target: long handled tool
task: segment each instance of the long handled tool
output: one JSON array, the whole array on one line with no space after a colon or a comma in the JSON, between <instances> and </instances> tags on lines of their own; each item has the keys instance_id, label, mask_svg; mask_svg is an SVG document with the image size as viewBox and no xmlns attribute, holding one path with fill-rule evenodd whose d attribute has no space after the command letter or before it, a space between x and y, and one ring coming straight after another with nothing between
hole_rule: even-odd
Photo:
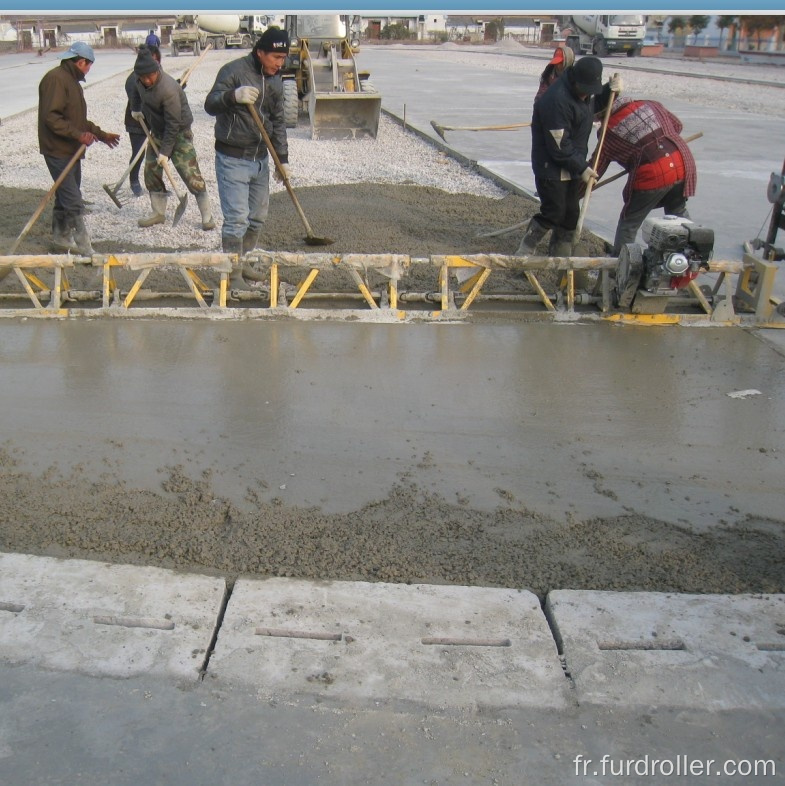
<instances>
[{"instance_id":1,"label":"long handled tool","mask_svg":"<svg viewBox=\"0 0 785 786\"><path fill-rule=\"evenodd\" d=\"M512 232L522 228L530 223L528 218L526 220L500 229L476 234L475 238L488 238L501 236ZM595 190L620 178L628 174L628 170L625 169L599 182L594 188ZM703 132L697 132L697 133L684 138L685 143L689 143L703 137Z\"/></svg>"},{"instance_id":2,"label":"long handled tool","mask_svg":"<svg viewBox=\"0 0 785 786\"><path fill-rule=\"evenodd\" d=\"M280 161L256 108L253 104L249 104L248 108L263 138L277 170L290 196L307 233L305 240L308 245L314 246L331 245L335 240L315 236L290 183L287 175Z\"/></svg>"},{"instance_id":3,"label":"long handled tool","mask_svg":"<svg viewBox=\"0 0 785 786\"><path fill-rule=\"evenodd\" d=\"M439 124L432 120L430 122L433 128L442 139L446 141L444 134L445 131L486 131L509 130L531 126L531 122L509 124L505 125L477 126L473 127L463 126L448 126Z\"/></svg>"},{"instance_id":4,"label":"long handled tool","mask_svg":"<svg viewBox=\"0 0 785 786\"><path fill-rule=\"evenodd\" d=\"M23 240L27 235L59 187L65 179L73 167L82 156L86 148L85 144L79 147L41 201L33 214L11 247L8 252L9 256L14 254ZM0 282L11 272L12 268L8 266L0 268Z\"/></svg>"},{"instance_id":5,"label":"long handled tool","mask_svg":"<svg viewBox=\"0 0 785 786\"><path fill-rule=\"evenodd\" d=\"M121 201L118 197L118 193L124 182L136 164L144 154L149 141L145 140L140 149L134 157L120 179L113 185L107 184L103 184L103 188L118 208L122 208L126 201ZM185 88L188 80L195 69L205 56L212 46L212 44L207 44L199 58L183 73L179 80L181 87Z\"/></svg>"},{"instance_id":6,"label":"long handled tool","mask_svg":"<svg viewBox=\"0 0 785 786\"><path fill-rule=\"evenodd\" d=\"M117 183L113 185L107 184L103 184L104 189L112 201L116 204L118 208L122 208L125 202L120 200L117 195L119 190L133 168L145 153L148 143L146 138L139 150L133 158Z\"/></svg>"},{"instance_id":7,"label":"long handled tool","mask_svg":"<svg viewBox=\"0 0 785 786\"><path fill-rule=\"evenodd\" d=\"M186 209L188 192L186 191L181 194L178 189L168 162L164 162L163 169L169 180L173 190L179 201L178 207L175 212L172 227L176 226L181 219ZM159 150L144 120L139 121L155 154L158 155Z\"/></svg>"},{"instance_id":8,"label":"long handled tool","mask_svg":"<svg viewBox=\"0 0 785 786\"><path fill-rule=\"evenodd\" d=\"M596 167L600 157L606 134L610 116L617 92L611 91L602 122L600 132L600 137L592 162L592 167ZM588 183L581 207L579 219L574 235L576 243L579 239L581 234L585 216L587 210L594 181L590 179ZM614 74L615 79L618 74Z\"/></svg>"}]
</instances>

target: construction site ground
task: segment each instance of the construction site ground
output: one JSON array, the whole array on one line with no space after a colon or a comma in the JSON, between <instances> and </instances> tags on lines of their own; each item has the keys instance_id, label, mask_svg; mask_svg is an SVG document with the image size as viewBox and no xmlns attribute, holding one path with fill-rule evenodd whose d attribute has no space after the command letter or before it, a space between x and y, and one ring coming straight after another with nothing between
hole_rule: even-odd
<instances>
[{"instance_id":1,"label":"construction site ground","mask_svg":"<svg viewBox=\"0 0 785 786\"><path fill-rule=\"evenodd\" d=\"M785 782L781 742L785 725L785 528L784 524L785 346L782 330L525 322L499 317L464 323L379 324L308 320L0 320L0 781L10 784L314 784L501 784ZM510 120L511 96L503 83L491 91L482 69L454 65L443 75L406 49L364 53L386 110L431 137L430 119L469 126L481 118L447 114L447 77L484 104L488 124ZM526 201L525 167L499 159L496 136L456 137L455 153L484 161L490 175L515 185L504 223L513 223ZM709 187L700 205L703 224L717 207L721 257L739 259L741 243L755 237L766 209L766 177L753 187L758 221L733 242L724 216L726 198ZM729 122L711 150L729 169L741 169L742 127ZM367 185L342 196L372 204L379 217L400 187ZM13 239L41 196L31 194L19 213L0 216L3 237ZM449 196L429 193L424 207L412 198L409 216L452 213ZM711 120L684 104L678 112L697 131ZM757 167L778 171L782 149L769 156L755 148ZM356 227L356 244L372 242L375 222ZM604 212L598 191L598 212L613 227L619 200ZM528 104L535 81L515 85ZM27 89L32 97L42 72L36 64ZM673 762L673 772L652 767L652 760ZM467 196L460 209L486 210ZM756 115L756 127L782 121Z\"/></svg>"}]
</instances>

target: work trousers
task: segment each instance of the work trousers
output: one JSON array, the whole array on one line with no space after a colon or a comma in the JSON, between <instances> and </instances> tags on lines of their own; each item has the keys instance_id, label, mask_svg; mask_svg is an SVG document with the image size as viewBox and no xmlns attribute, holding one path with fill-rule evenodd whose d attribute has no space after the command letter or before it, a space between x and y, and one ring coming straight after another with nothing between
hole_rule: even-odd
<instances>
[{"instance_id":1,"label":"work trousers","mask_svg":"<svg viewBox=\"0 0 785 786\"><path fill-rule=\"evenodd\" d=\"M84 204L81 189L81 158L73 166L63 181L57 189L54 196L53 221L61 222L64 226L73 226L73 219L84 213ZM66 158L56 157L44 154L44 159L53 181L57 180L70 161L70 157Z\"/></svg>"},{"instance_id":2,"label":"work trousers","mask_svg":"<svg viewBox=\"0 0 785 786\"><path fill-rule=\"evenodd\" d=\"M194 195L206 191L206 185L200 170L193 143L193 135L191 130L179 132L169 161L181 177L189 191ZM157 162L157 155L153 150L152 145L148 145L145 157L145 169L144 173L145 185L150 192L166 193L167 189L163 169ZM160 150L160 140L153 136L157 146Z\"/></svg>"},{"instance_id":3,"label":"work trousers","mask_svg":"<svg viewBox=\"0 0 785 786\"><path fill-rule=\"evenodd\" d=\"M259 160L250 160L235 158L216 150L215 170L223 219L222 236L242 238L248 230L261 231L269 211L269 156Z\"/></svg>"},{"instance_id":4,"label":"work trousers","mask_svg":"<svg viewBox=\"0 0 785 786\"><path fill-rule=\"evenodd\" d=\"M535 183L540 203L539 211L535 217L540 224L550 229L560 229L568 231L572 231L576 229L580 215L580 179L560 180L541 178L535 177Z\"/></svg>"},{"instance_id":5,"label":"work trousers","mask_svg":"<svg viewBox=\"0 0 785 786\"><path fill-rule=\"evenodd\" d=\"M614 242L613 255L617 257L622 246L630 243L634 243L639 229L645 219L652 210L663 208L665 215L671 215L688 218L687 200L684 194L684 181L679 182L659 189L643 190L633 190L629 201L623 206L617 226Z\"/></svg>"},{"instance_id":6,"label":"work trousers","mask_svg":"<svg viewBox=\"0 0 785 786\"><path fill-rule=\"evenodd\" d=\"M129 132L129 138L131 145L131 155L129 159L129 165L138 153L147 138L144 132ZM139 175L142 162L144 157L140 157L130 171L129 179L130 183L139 183Z\"/></svg>"}]
</instances>

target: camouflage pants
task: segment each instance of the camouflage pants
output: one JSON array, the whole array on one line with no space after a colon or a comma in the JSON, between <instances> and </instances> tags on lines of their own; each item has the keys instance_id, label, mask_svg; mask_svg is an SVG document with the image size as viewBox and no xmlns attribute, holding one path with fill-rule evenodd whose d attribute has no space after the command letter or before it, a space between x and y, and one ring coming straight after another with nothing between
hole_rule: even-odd
<instances>
[{"instance_id":1,"label":"camouflage pants","mask_svg":"<svg viewBox=\"0 0 785 786\"><path fill-rule=\"evenodd\" d=\"M179 133L169 162L179 174L189 191L195 195L206 190L206 185L200 170L193 143L193 135L190 129ZM145 185L150 192L167 193L167 179L164 174L163 169L157 162L157 156L149 144L145 156L145 164L144 177ZM156 146L160 146L160 139L153 136Z\"/></svg>"}]
</instances>

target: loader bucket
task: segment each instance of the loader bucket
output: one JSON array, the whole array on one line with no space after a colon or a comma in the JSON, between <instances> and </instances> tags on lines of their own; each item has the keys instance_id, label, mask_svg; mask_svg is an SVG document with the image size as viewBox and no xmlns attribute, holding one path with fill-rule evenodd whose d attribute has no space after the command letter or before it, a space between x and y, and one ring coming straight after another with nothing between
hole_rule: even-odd
<instances>
[{"instance_id":1,"label":"loader bucket","mask_svg":"<svg viewBox=\"0 0 785 786\"><path fill-rule=\"evenodd\" d=\"M348 92L331 92L327 93L310 93L308 100L308 108L311 124L312 139L342 139L367 137L376 138L378 129L381 107L381 97L380 93Z\"/></svg>"}]
</instances>

